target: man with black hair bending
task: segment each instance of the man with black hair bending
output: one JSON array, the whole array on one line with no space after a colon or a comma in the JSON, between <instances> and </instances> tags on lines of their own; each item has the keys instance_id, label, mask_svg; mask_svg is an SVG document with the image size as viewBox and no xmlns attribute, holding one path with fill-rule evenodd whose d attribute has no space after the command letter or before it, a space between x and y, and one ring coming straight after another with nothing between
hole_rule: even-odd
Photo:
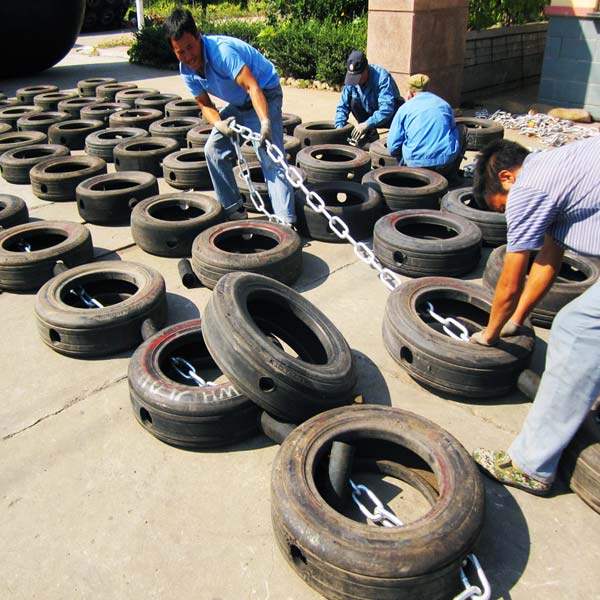
<instances>
[{"instance_id":1,"label":"man with black hair bending","mask_svg":"<svg viewBox=\"0 0 600 600\"><path fill-rule=\"evenodd\" d=\"M236 155L231 139L235 134L231 127L232 120L260 134L258 154L275 214L290 226L296 221L292 189L285 177L283 170L268 157L265 147L267 139L283 152L282 91L276 69L262 54L244 41L229 36L200 34L189 10L176 8L164 22L165 31L180 65L180 72L186 85L198 104L205 120L214 127L205 146L207 165L218 198L230 219L243 219L248 217L233 174L233 166ZM208 94L222 99L229 103L219 114Z\"/></svg>"},{"instance_id":2,"label":"man with black hair bending","mask_svg":"<svg viewBox=\"0 0 600 600\"><path fill-rule=\"evenodd\" d=\"M500 141L490 144L478 157L474 179L474 193L479 202L485 202L490 210L505 213L508 227L506 259L496 288L488 326L471 337L472 342L487 346L495 345L500 338L518 335L528 314L550 287L560 268L564 251L569 250L583 255L600 256L600 135L591 139L575 142L555 150L529 155L527 150L514 142ZM588 414L600 391L600 280L580 296L565 306L555 317L550 333L545 368L536 397L520 433L507 451L475 449L473 458L486 473L500 482L541 496L549 492L562 452ZM530 253L539 247L539 251L527 275Z\"/></svg>"}]
</instances>

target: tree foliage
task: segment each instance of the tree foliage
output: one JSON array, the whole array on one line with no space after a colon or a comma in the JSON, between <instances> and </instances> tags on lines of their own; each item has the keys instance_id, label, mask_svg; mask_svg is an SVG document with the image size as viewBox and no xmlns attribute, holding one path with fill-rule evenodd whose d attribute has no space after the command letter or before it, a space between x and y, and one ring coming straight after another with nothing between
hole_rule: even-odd
<instances>
[{"instance_id":1,"label":"tree foliage","mask_svg":"<svg viewBox=\"0 0 600 600\"><path fill-rule=\"evenodd\" d=\"M543 12L544 8L550 4L550 0L470 0L469 9L469 20L468 25L469 29L479 30L496 26L509 26L523 24L529 22L544 20L544 16Z\"/></svg>"}]
</instances>

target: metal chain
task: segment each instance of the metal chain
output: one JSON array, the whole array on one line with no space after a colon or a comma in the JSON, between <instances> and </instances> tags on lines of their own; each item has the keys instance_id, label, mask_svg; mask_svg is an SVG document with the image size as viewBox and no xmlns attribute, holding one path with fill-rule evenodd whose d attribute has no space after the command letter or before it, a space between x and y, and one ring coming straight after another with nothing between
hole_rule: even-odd
<instances>
[{"instance_id":1,"label":"metal chain","mask_svg":"<svg viewBox=\"0 0 600 600\"><path fill-rule=\"evenodd\" d=\"M466 600L470 598L474 600L489 600L491 596L491 587L482 567L475 554L469 554L463 561L463 563L460 569L460 577L465 590L456 596L455 596L453 600ZM464 570L464 568L469 560L471 561L477 573L481 587L471 584Z\"/></svg>"},{"instance_id":2,"label":"metal chain","mask_svg":"<svg viewBox=\"0 0 600 600\"><path fill-rule=\"evenodd\" d=\"M314 211L323 215L328 221L329 227L340 239L348 241L353 247L356 256L370 267L377 271L380 280L391 292L402 283L399 276L388 268L383 267L371 249L363 242L357 242L350 234L348 225L340 218L332 215L327 209L324 201L318 193L309 190L304 183L303 177L299 169L289 165L283 152L274 144L266 139L266 152L272 161L282 168L287 180L294 189L299 190L304 194L306 202ZM234 145L240 164L240 170L247 170L247 176L241 175L248 184L253 202L255 206L272 220L280 219L274 215L270 215L264 208L264 204L250 181L248 163L240 152L239 139L234 141ZM249 128L238 125L234 121L229 124L239 137L250 141L256 146L260 138L259 134L252 132ZM254 200L257 196L264 209L260 210L260 205Z\"/></svg>"},{"instance_id":3,"label":"metal chain","mask_svg":"<svg viewBox=\"0 0 600 600\"><path fill-rule=\"evenodd\" d=\"M352 489L352 498L355 503L363 515L369 520L387 527L403 526L404 524L395 514L388 510L374 492L367 487L361 484L356 485L351 478L349 481ZM469 599L478 600L489 600L491 596L491 587L482 567L475 554L469 554L462 562L460 569L460 578L465 590L453 598L453 600L465 600ZM468 561L471 561L477 573L479 580L480 586L471 584L466 574L464 569L467 565ZM375 506L374 511L369 511L359 498L364 492Z\"/></svg>"},{"instance_id":4,"label":"metal chain","mask_svg":"<svg viewBox=\"0 0 600 600\"><path fill-rule=\"evenodd\" d=\"M213 386L217 385L214 382L205 380L200 377L191 363L181 357L170 356L170 360L174 368L180 376L187 380L194 381L199 387ZM184 366L188 371L187 374L179 367Z\"/></svg>"},{"instance_id":5,"label":"metal chain","mask_svg":"<svg viewBox=\"0 0 600 600\"><path fill-rule=\"evenodd\" d=\"M462 323L451 317L444 318L435 312L432 302L426 302L427 309L430 316L438 322L443 325L443 331L449 336L455 339L469 342L470 338L468 330ZM461 332L458 335L449 328L453 326Z\"/></svg>"},{"instance_id":6,"label":"metal chain","mask_svg":"<svg viewBox=\"0 0 600 600\"><path fill-rule=\"evenodd\" d=\"M352 498L355 503L363 515L369 520L375 523L380 523L386 527L402 526L404 524L398 517L388 510L385 507L381 501L372 490L361 484L355 484L351 478L349 481L352 488ZM375 506L374 510L371 513L367 508L358 498L362 493L366 494Z\"/></svg>"},{"instance_id":7,"label":"metal chain","mask_svg":"<svg viewBox=\"0 0 600 600\"><path fill-rule=\"evenodd\" d=\"M562 119L539 113L535 114L513 115L512 113L498 110L488 118L500 123L506 128L516 130L522 135L540 137L543 144L552 147L559 147L573 140L579 140L600 135L600 130L595 127L584 127L576 125L570 120Z\"/></svg>"},{"instance_id":8,"label":"metal chain","mask_svg":"<svg viewBox=\"0 0 600 600\"><path fill-rule=\"evenodd\" d=\"M89 308L104 308L104 305L94 298L88 294L88 293L83 287L78 285L68 290L68 292L75 295Z\"/></svg>"}]
</instances>

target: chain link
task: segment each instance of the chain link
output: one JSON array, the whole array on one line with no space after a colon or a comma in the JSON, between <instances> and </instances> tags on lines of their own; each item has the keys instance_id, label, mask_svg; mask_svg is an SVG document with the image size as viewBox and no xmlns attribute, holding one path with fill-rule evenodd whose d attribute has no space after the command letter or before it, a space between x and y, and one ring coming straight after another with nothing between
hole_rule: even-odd
<instances>
[{"instance_id":1,"label":"chain link","mask_svg":"<svg viewBox=\"0 0 600 600\"><path fill-rule=\"evenodd\" d=\"M456 596L455 596L453 600L465 600L469 599L478 600L489 600L491 596L491 587L480 563L475 554L469 554L465 560L464 560L460 570L460 577L465 590ZM471 584L463 568L467 565L467 561L471 561L477 573L481 587Z\"/></svg>"},{"instance_id":2,"label":"chain link","mask_svg":"<svg viewBox=\"0 0 600 600\"><path fill-rule=\"evenodd\" d=\"M387 510L381 501L372 490L361 484L355 484L351 478L349 481L352 488L352 498L355 503L363 515L369 520L375 523L380 523L386 527L402 526L403 522L394 514L391 511ZM364 492L375 506L373 512L369 511L365 505L361 502L359 498Z\"/></svg>"},{"instance_id":3,"label":"chain link","mask_svg":"<svg viewBox=\"0 0 600 600\"><path fill-rule=\"evenodd\" d=\"M73 294L79 298L88 308L104 308L104 305L94 298L81 286L77 285L70 289L69 288L69 293Z\"/></svg>"},{"instance_id":4,"label":"chain link","mask_svg":"<svg viewBox=\"0 0 600 600\"><path fill-rule=\"evenodd\" d=\"M449 336L455 339L469 342L470 338L468 330L462 323L451 317L447 317L445 318L435 312L432 302L426 302L427 309L430 316L438 322L443 325L443 331ZM450 329L450 325L459 330L460 334L457 334Z\"/></svg>"},{"instance_id":5,"label":"chain link","mask_svg":"<svg viewBox=\"0 0 600 600\"><path fill-rule=\"evenodd\" d=\"M200 377L191 363L181 357L171 356L170 359L173 367L181 377L187 380L194 381L199 387L213 386L217 385L214 382L205 380ZM183 367L187 369L187 373L180 368Z\"/></svg>"},{"instance_id":6,"label":"chain link","mask_svg":"<svg viewBox=\"0 0 600 600\"><path fill-rule=\"evenodd\" d=\"M345 240L353 246L356 256L370 267L377 271L380 280L391 292L401 284L401 279L396 273L387 268L383 267L371 249L361 242L357 242L352 236L346 223L338 217L331 214L327 209L324 201L319 194L308 189L305 184L301 171L297 168L288 164L284 154L276 145L266 139L266 151L271 160L282 168L287 180L293 188L303 193L307 204L316 212L323 215L328 221L329 227L340 239ZM271 215L262 204L262 210L256 199L258 195L250 179L248 164L240 149L239 139L250 140L256 150L260 136L246 127L239 125L232 121L229 126L236 132L236 138L233 142L240 167L241 176L248 185L253 203L257 209L271 220L284 221L275 215Z\"/></svg>"}]
</instances>

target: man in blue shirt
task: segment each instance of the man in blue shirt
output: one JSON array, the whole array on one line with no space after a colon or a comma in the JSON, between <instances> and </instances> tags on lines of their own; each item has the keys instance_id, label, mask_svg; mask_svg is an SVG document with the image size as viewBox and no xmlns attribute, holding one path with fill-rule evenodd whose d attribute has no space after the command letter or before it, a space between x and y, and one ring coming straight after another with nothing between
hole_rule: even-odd
<instances>
[{"instance_id":1,"label":"man in blue shirt","mask_svg":"<svg viewBox=\"0 0 600 600\"><path fill-rule=\"evenodd\" d=\"M513 142L497 141L484 148L477 160L474 176L474 193L479 202L486 202L489 209L505 213L507 222L507 250L502 272L496 288L488 326L471 336L471 341L486 346L494 345L502 338L518 334L527 316L550 287L559 271L565 249L584 255L600 257L600 135L591 139L575 142L558 149L530 155L526 149ZM473 453L475 461L491 476L501 482L538 495L549 493L562 452L588 414L600 391L600 280L560 310L553 322L548 345L545 370L532 407L518 436L507 451L476 449ZM531 252L538 248L539 252L527 274Z\"/></svg>"},{"instance_id":2,"label":"man in blue shirt","mask_svg":"<svg viewBox=\"0 0 600 600\"><path fill-rule=\"evenodd\" d=\"M176 56L180 62L180 72L186 85L198 104L205 120L214 127L205 146L207 165L218 198L230 219L242 219L247 217L233 173L233 165L236 158L235 150L231 140L236 135L229 125L232 120L261 134L257 151L275 214L290 225L296 221L292 189L282 169L268 157L265 147L267 139L283 151L282 92L275 66L254 48L241 40L229 36L200 34L189 10L177 8L165 19L164 28ZM219 113L208 94L224 99L229 105Z\"/></svg>"},{"instance_id":3,"label":"man in blue shirt","mask_svg":"<svg viewBox=\"0 0 600 600\"><path fill-rule=\"evenodd\" d=\"M360 51L352 51L346 62L347 71L340 101L336 109L335 122L335 127L340 128L347 124L350 112L358 122L351 133L351 138L356 145L362 146L378 139L377 128L388 128L397 109L404 101L399 92L395 82L387 70L375 64L369 65L365 54Z\"/></svg>"},{"instance_id":4,"label":"man in blue shirt","mask_svg":"<svg viewBox=\"0 0 600 600\"><path fill-rule=\"evenodd\" d=\"M414 74L408 80L408 101L399 108L394 117L387 138L387 147L390 153L403 164L410 167L421 167L431 169L447 177L457 176L466 141L466 130L463 126L457 127L451 107L445 100L428 91L429 77L423 74Z\"/></svg>"}]
</instances>

